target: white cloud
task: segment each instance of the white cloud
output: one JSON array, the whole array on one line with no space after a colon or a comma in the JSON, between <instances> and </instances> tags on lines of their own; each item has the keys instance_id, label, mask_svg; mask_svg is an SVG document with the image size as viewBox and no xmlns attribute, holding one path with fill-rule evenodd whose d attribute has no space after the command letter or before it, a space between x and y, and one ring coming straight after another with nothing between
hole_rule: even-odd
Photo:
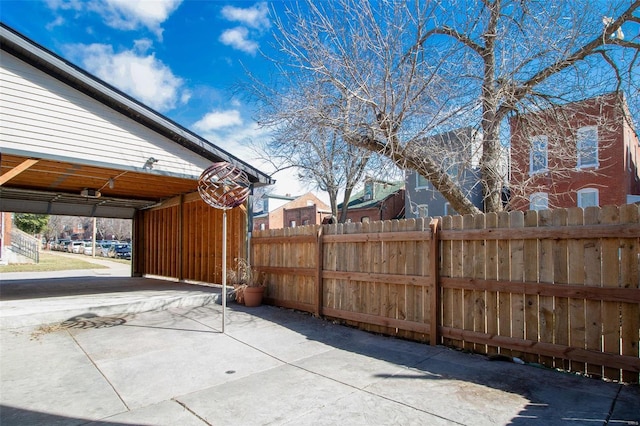
<instances>
[{"instance_id":1,"label":"white cloud","mask_svg":"<svg viewBox=\"0 0 640 426\"><path fill-rule=\"evenodd\" d=\"M85 69L150 107L163 112L175 108L178 101L185 99L185 91L183 87L183 80L173 75L172 71L152 54L147 55L139 49L149 47L145 42L136 43L136 48L115 53L112 46L102 44L80 45L67 46L68 54L80 61ZM187 91L186 100L190 96Z\"/></svg>"},{"instance_id":2,"label":"white cloud","mask_svg":"<svg viewBox=\"0 0 640 426\"><path fill-rule=\"evenodd\" d=\"M255 5L249 8L239 8L232 6L225 6L222 10L222 16L226 19L233 22L239 22L247 26L258 29L265 29L270 27L270 22L268 18L268 8L267 3L263 2Z\"/></svg>"},{"instance_id":3,"label":"white cloud","mask_svg":"<svg viewBox=\"0 0 640 426\"><path fill-rule=\"evenodd\" d=\"M181 4L182 0L91 0L87 1L73 0L47 0L47 5L54 10L73 10L79 12L94 12L100 14L107 25L117 29L126 30L132 30L145 27L151 31L161 40L163 31L161 25Z\"/></svg>"},{"instance_id":4,"label":"white cloud","mask_svg":"<svg viewBox=\"0 0 640 426\"><path fill-rule=\"evenodd\" d=\"M61 26L65 24L65 20L60 16L57 16L54 21L50 22L51 23L46 24L45 28L49 31L51 31L55 29L56 27Z\"/></svg>"},{"instance_id":5,"label":"white cloud","mask_svg":"<svg viewBox=\"0 0 640 426\"><path fill-rule=\"evenodd\" d=\"M55 10L59 9L64 10L73 10L78 11L83 10L84 2L80 0L46 0L46 3L49 8Z\"/></svg>"},{"instance_id":6,"label":"white cloud","mask_svg":"<svg viewBox=\"0 0 640 426\"><path fill-rule=\"evenodd\" d=\"M147 39L139 39L134 41L134 50L140 54L143 54L147 52L152 48L153 44L151 40Z\"/></svg>"},{"instance_id":7,"label":"white cloud","mask_svg":"<svg viewBox=\"0 0 640 426\"><path fill-rule=\"evenodd\" d=\"M254 55L257 51L259 47L258 43L249 39L249 31L244 27L236 27L236 28L225 30L219 38L219 41L238 50Z\"/></svg>"},{"instance_id":8,"label":"white cloud","mask_svg":"<svg viewBox=\"0 0 640 426\"><path fill-rule=\"evenodd\" d=\"M194 129L200 132L207 132L233 126L238 126L243 124L239 110L227 110L225 111L215 111L207 113L203 118L196 122L193 126Z\"/></svg>"},{"instance_id":9,"label":"white cloud","mask_svg":"<svg viewBox=\"0 0 640 426\"><path fill-rule=\"evenodd\" d=\"M190 90L186 89L183 89L180 98L180 103L183 104L183 105L188 103L192 96L192 92Z\"/></svg>"},{"instance_id":10,"label":"white cloud","mask_svg":"<svg viewBox=\"0 0 640 426\"><path fill-rule=\"evenodd\" d=\"M199 121L199 125L194 124L192 127L199 135L218 147L267 174L271 174L275 171L274 167L257 153L254 147L262 145L272 137L270 131L260 127L253 121L247 122L240 120L240 113L234 109L216 111L209 113ZM295 169L288 169L275 173L276 184L268 187L268 191L282 195L286 194L301 195L309 191L307 185L299 181ZM236 116L240 122L232 124L216 126L215 123L232 123ZM207 130L204 124L209 121L212 126ZM323 194L315 192L322 199L326 198ZM238 100L231 100L232 104L236 105Z\"/></svg>"},{"instance_id":11,"label":"white cloud","mask_svg":"<svg viewBox=\"0 0 640 426\"><path fill-rule=\"evenodd\" d=\"M242 25L230 29L224 30L220 36L219 41L226 45L238 50L254 55L260 46L255 39L260 36L262 32L271 26L268 15L268 8L267 3L262 2L248 8L240 8L232 6L226 6L222 8L222 17L231 22L237 22Z\"/></svg>"}]
</instances>

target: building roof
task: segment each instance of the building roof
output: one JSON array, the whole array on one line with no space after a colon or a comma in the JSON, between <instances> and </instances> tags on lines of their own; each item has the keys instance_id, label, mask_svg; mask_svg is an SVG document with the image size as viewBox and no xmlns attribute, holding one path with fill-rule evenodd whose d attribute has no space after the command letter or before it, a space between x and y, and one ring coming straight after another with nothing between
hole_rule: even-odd
<instances>
[{"instance_id":1,"label":"building roof","mask_svg":"<svg viewBox=\"0 0 640 426\"><path fill-rule=\"evenodd\" d=\"M405 184L403 181L392 182L378 181L372 181L374 186L373 197L369 200L365 200L365 188L353 195L352 195L348 204L348 210L362 209L376 206L393 194L404 188ZM338 205L338 210L342 209L343 202Z\"/></svg>"},{"instance_id":2,"label":"building roof","mask_svg":"<svg viewBox=\"0 0 640 426\"><path fill-rule=\"evenodd\" d=\"M14 119L13 124L29 132L43 124L57 126L57 134L42 133L47 143L40 145L41 151L35 148L41 141L32 138L33 143L26 149L19 144L22 133L6 133L0 141L2 179L0 183L0 210L45 214L124 218L132 218L136 211L152 207L164 201L197 191L199 169L210 163L229 162L244 172L253 186L258 187L275 183L269 176L73 64L0 22L0 54L3 68L13 66L12 70L19 70L19 74L3 73L4 79L12 78L11 86L3 87L3 105L12 105L14 96L21 96L21 79L42 77L47 88L34 97L46 95L57 96L59 92L49 91L51 87L78 93L81 97L64 99L71 104L90 101L89 105L99 107L90 111L79 107L88 123L94 114L101 118L99 110L110 117L118 117L116 128L122 128L124 134L135 128L143 130L133 138L145 142L156 152L178 160L180 166L170 170L162 164L155 168L156 156L149 156L144 164L133 164L132 158L123 159L122 149L107 161L86 151L59 152L51 142L65 131L63 112L52 118L46 114L54 108L55 104L20 104L21 109L32 109L40 121L35 124L27 120ZM80 138L71 140L66 146L72 147L79 142ZM139 152L137 157L146 157Z\"/></svg>"},{"instance_id":3,"label":"building roof","mask_svg":"<svg viewBox=\"0 0 640 426\"><path fill-rule=\"evenodd\" d=\"M136 100L114 87L24 36L5 24L0 22L0 46L3 51L10 54L75 89L91 97L114 110L201 156L214 162L226 161L243 170L247 175L250 181L258 186L276 183L271 177L227 152L154 110Z\"/></svg>"}]
</instances>

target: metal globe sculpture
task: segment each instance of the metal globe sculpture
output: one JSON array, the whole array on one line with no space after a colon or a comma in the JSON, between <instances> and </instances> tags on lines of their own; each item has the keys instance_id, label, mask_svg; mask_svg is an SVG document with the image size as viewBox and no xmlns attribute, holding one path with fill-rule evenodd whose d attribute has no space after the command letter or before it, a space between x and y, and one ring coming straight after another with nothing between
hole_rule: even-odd
<instances>
[{"instance_id":1,"label":"metal globe sculpture","mask_svg":"<svg viewBox=\"0 0 640 426\"><path fill-rule=\"evenodd\" d=\"M227 295L226 270L226 262L227 224L226 211L241 205L246 201L250 194L250 183L246 174L238 168L227 162L219 162L213 164L202 172L198 181L198 192L205 203L212 207L223 210L222 237L222 325L221 330L224 335L225 329L225 316Z\"/></svg>"},{"instance_id":2,"label":"metal globe sculpture","mask_svg":"<svg viewBox=\"0 0 640 426\"><path fill-rule=\"evenodd\" d=\"M246 174L238 168L227 162L220 162L213 164L202 172L199 178L198 185L198 191L202 199L209 205L215 208L226 210L234 208L243 204L247 199L250 193L250 183Z\"/></svg>"}]
</instances>

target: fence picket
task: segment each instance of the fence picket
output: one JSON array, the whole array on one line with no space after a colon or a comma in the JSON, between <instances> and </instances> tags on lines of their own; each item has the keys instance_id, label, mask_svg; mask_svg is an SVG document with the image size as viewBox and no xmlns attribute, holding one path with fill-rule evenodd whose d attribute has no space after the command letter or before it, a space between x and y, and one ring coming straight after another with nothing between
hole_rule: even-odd
<instances>
[{"instance_id":1,"label":"fence picket","mask_svg":"<svg viewBox=\"0 0 640 426\"><path fill-rule=\"evenodd\" d=\"M434 291L431 286L414 286L414 308L415 320L424 323L430 324L430 291ZM429 241L416 241L415 274L423 277L430 276L430 266L431 260L430 245ZM418 218L416 222L414 229L418 231L424 231L429 229L429 220L426 218ZM424 342L431 341L431 336L423 332L421 333L416 332L413 339Z\"/></svg>"},{"instance_id":2,"label":"fence picket","mask_svg":"<svg viewBox=\"0 0 640 426\"><path fill-rule=\"evenodd\" d=\"M523 294L511 293L511 337L519 339L525 339L525 298ZM511 280L518 282L524 281L524 270L525 266L524 251L524 240L513 240L511 243ZM524 214L521 212L510 212L510 227L511 231L517 233L519 229L524 227ZM522 356L522 352L519 350L516 356Z\"/></svg>"},{"instance_id":3,"label":"fence picket","mask_svg":"<svg viewBox=\"0 0 640 426\"><path fill-rule=\"evenodd\" d=\"M538 297L538 320L539 334L538 338L540 342L549 343L553 343L554 339L554 298L551 296L544 296L542 295ZM549 239L539 240L539 264L538 281L542 283L554 283L554 261L553 257L554 249L554 241ZM539 212L538 219L538 226L543 227L552 225L552 213L549 209ZM542 364L549 367L553 367L554 363L552 357L544 356L540 356L538 361Z\"/></svg>"},{"instance_id":4,"label":"fence picket","mask_svg":"<svg viewBox=\"0 0 640 426\"><path fill-rule=\"evenodd\" d=\"M511 326L512 322L511 305L511 293L504 291L498 293L499 336L511 337ZM498 243L498 280L511 280L511 241L507 240L500 240ZM510 228L510 223L511 215L507 212L500 212L498 215L498 228ZM509 348L500 348L500 353L507 356L511 356L512 352Z\"/></svg>"},{"instance_id":5,"label":"fence picket","mask_svg":"<svg viewBox=\"0 0 640 426\"><path fill-rule=\"evenodd\" d=\"M621 310L621 304L617 302L602 302L602 315L603 351L615 354L620 354L620 321L619 317ZM618 287L620 282L620 276L619 253L620 241L616 238L607 238L602 240L602 287ZM613 206L602 207L601 223L616 224L619 222L619 209ZM604 376L612 378L620 375L620 370L607 367L605 367Z\"/></svg>"},{"instance_id":6,"label":"fence picket","mask_svg":"<svg viewBox=\"0 0 640 426\"><path fill-rule=\"evenodd\" d=\"M573 297L569 300L570 326L570 346L585 349L585 314L584 316L585 300ZM569 255L569 284L582 285L584 282L584 240L576 239L568 241L569 247L568 253ZM568 209L568 225L583 225L584 221L583 209L577 207ZM586 366L584 362L572 360L570 366L571 371L582 372L586 372Z\"/></svg>"},{"instance_id":7,"label":"fence picket","mask_svg":"<svg viewBox=\"0 0 640 426\"><path fill-rule=\"evenodd\" d=\"M370 303L369 314L376 316L381 316L381 291L380 286L375 283L370 283L369 293ZM369 242L373 254L372 258L373 262L372 269L373 273L382 273L383 243L379 241ZM372 223L371 228L371 232L375 233L379 233L383 232L383 221L377 221ZM371 325L369 329L373 332L380 333L384 332L384 328L377 325Z\"/></svg>"},{"instance_id":8,"label":"fence picket","mask_svg":"<svg viewBox=\"0 0 640 426\"><path fill-rule=\"evenodd\" d=\"M452 307L452 327L455 329L463 329L464 325L464 311L463 290L455 288L451 291ZM452 247L452 266L451 277L464 277L463 260L463 241L454 241ZM463 220L463 216L453 216L452 221L452 230L460 230L464 229ZM458 347L464 342L455 339L452 344Z\"/></svg>"},{"instance_id":9,"label":"fence picket","mask_svg":"<svg viewBox=\"0 0 640 426\"><path fill-rule=\"evenodd\" d=\"M383 292L387 305L386 316L389 318L398 318L398 285L389 283L383 283ZM387 262L387 273L393 274L397 273L398 267L398 262L400 254L399 246L399 242L394 241L388 243L389 251L388 249L389 257L388 255L389 262ZM391 228L392 232L399 232L399 221L395 220L391 220ZM391 332L393 335L397 334L397 328L393 328Z\"/></svg>"},{"instance_id":10,"label":"fence picket","mask_svg":"<svg viewBox=\"0 0 640 426\"><path fill-rule=\"evenodd\" d=\"M486 332L491 335L499 335L498 320L498 293L495 291L485 291L486 308L485 312L486 316ZM485 260L485 278L488 280L498 280L498 240L487 240L485 248L486 255ZM486 229L494 229L498 227L498 215L495 213L488 213L485 219ZM487 350L487 354L494 354L498 353L498 347L488 345Z\"/></svg>"},{"instance_id":11,"label":"fence picket","mask_svg":"<svg viewBox=\"0 0 640 426\"><path fill-rule=\"evenodd\" d=\"M601 351L601 326L602 322L601 301L586 300L585 315L586 349ZM601 287L601 239L590 239L585 242L585 278L584 285ZM585 225L600 224L600 209L596 207L589 207L585 209ZM587 368L587 372L592 375L600 377L602 374L602 367L596 364L588 363Z\"/></svg>"},{"instance_id":12,"label":"fence picket","mask_svg":"<svg viewBox=\"0 0 640 426\"><path fill-rule=\"evenodd\" d=\"M474 332L475 328L474 316L475 312L475 290L462 290L463 298L463 328ZM474 277L474 253L476 241L463 241L462 246L462 277ZM472 229L475 227L473 215L468 214L463 216L463 229ZM464 342L464 348L470 351L475 351L475 344L472 342Z\"/></svg>"},{"instance_id":13,"label":"fence picket","mask_svg":"<svg viewBox=\"0 0 640 426\"><path fill-rule=\"evenodd\" d=\"M640 320L640 303L623 303L621 311L622 343L622 354L631 357L640 357L640 344L639 340ZM621 270L621 279L620 286L624 288L629 288L638 289L640 282L640 234L634 239L627 239L621 248L620 252ZM638 224L640 221L640 206L636 205L627 205L621 207L620 214L620 222L626 224ZM623 370L622 377L625 382L638 383L639 379L639 369L635 371Z\"/></svg>"},{"instance_id":14,"label":"fence picket","mask_svg":"<svg viewBox=\"0 0 640 426\"><path fill-rule=\"evenodd\" d=\"M529 239L523 241L523 259L525 259L523 270L523 281L536 283L539 282L538 272L540 268L540 261L539 240L535 239ZM529 294L524 296L525 333L525 339L536 342L539 340L539 304L538 295L533 295ZM538 211L527 211L524 215L524 227L538 227ZM528 362L539 363L539 357L535 354L526 353L521 356Z\"/></svg>"},{"instance_id":15,"label":"fence picket","mask_svg":"<svg viewBox=\"0 0 640 426\"><path fill-rule=\"evenodd\" d=\"M361 287L360 289L361 283L357 281L349 280L347 282L349 287L348 302L349 307L348 310L355 312L359 311L359 307L361 302L360 293ZM350 249L347 258L347 270L351 272L358 271L361 243L349 244ZM349 234L356 234L361 233L361 228L362 224L358 222L359 223L350 223L347 230Z\"/></svg>"},{"instance_id":16,"label":"fence picket","mask_svg":"<svg viewBox=\"0 0 640 426\"><path fill-rule=\"evenodd\" d=\"M253 263L269 275L268 302L318 313L317 292L322 290L322 314L367 330L492 354L498 353L540 362L546 365L634 383L639 380L640 278L640 206L628 206L529 212L492 213L485 215L445 217L440 220L439 238L432 241L427 219L323 226L318 244L319 227L313 226L254 232L251 246ZM209 250L200 261L185 265L185 273L199 273L206 256L215 255L215 250ZM187 224L181 241L188 246L201 243L190 239L191 224ZM431 276L436 273L438 297L434 297ZM200 213L187 206L184 213L197 218ZM321 277L322 286L315 288L315 277ZM431 244L438 244L434 259ZM441 337L439 342L434 335L436 329ZM173 215L164 218L171 223Z\"/></svg>"},{"instance_id":17,"label":"fence picket","mask_svg":"<svg viewBox=\"0 0 640 426\"><path fill-rule=\"evenodd\" d=\"M337 255L336 251L337 243L333 242L327 242L323 244L324 255L323 253L323 271L337 271ZM324 282L323 289L324 293L323 297L324 303L323 307L336 308L336 296L335 294L336 280L331 278L327 279L323 278ZM324 225L324 231L325 235L332 235L337 233L337 225Z\"/></svg>"},{"instance_id":18,"label":"fence picket","mask_svg":"<svg viewBox=\"0 0 640 426\"><path fill-rule=\"evenodd\" d=\"M453 290L449 288L441 288L441 301L442 309L439 315L441 318L441 324L445 327L453 327ZM442 262L440 274L441 277L453 277L453 241L449 240L441 241L441 256ZM442 218L442 231L453 229L452 216L446 216ZM447 337L442 339L443 344L448 346L453 345L453 341Z\"/></svg>"},{"instance_id":19,"label":"fence picket","mask_svg":"<svg viewBox=\"0 0 640 426\"><path fill-rule=\"evenodd\" d=\"M415 286L408 282L402 286L402 304L404 308L404 318L411 321L419 321L416 315L415 308L416 295ZM404 275L413 276L417 274L416 267L416 254L417 245L415 241L405 241L403 244L403 255ZM403 231L416 231L416 219L409 219L405 221L401 221ZM409 339L416 339L415 332L402 330L398 333L401 337Z\"/></svg>"},{"instance_id":20,"label":"fence picket","mask_svg":"<svg viewBox=\"0 0 640 426\"><path fill-rule=\"evenodd\" d=\"M359 254L357 272L365 272L372 271L372 266L371 264L372 260L371 245L368 241L360 244L360 252ZM372 284L367 281L359 282L359 290L361 303L360 310L366 314L370 314L371 299L369 291ZM367 233L371 232L371 223L368 221L362 223L361 230L362 233ZM371 326L367 323L363 328L367 331L371 331Z\"/></svg>"},{"instance_id":21,"label":"fence picket","mask_svg":"<svg viewBox=\"0 0 640 426\"><path fill-rule=\"evenodd\" d=\"M569 346L569 300L565 297L554 297L554 340L556 344ZM569 284L568 277L569 273L568 268L568 243L566 239L558 239L553 246L553 253L554 283L557 285L565 285ZM552 226L567 226L567 210L563 209L558 209L553 211L552 216ZM569 369L569 364L567 360L560 358L555 358L553 367L563 369Z\"/></svg>"},{"instance_id":22,"label":"fence picket","mask_svg":"<svg viewBox=\"0 0 640 426\"><path fill-rule=\"evenodd\" d=\"M472 293L473 309L472 313L473 325L474 332L486 333L485 317L487 317L486 308L486 292L483 290L474 290ZM478 240L473 242L473 266L472 277L481 280L485 280L486 255L485 248L486 240ZM484 214L477 214L471 218L473 229L486 229L486 218ZM487 353L487 345L474 343L474 351L482 353Z\"/></svg>"}]
</instances>

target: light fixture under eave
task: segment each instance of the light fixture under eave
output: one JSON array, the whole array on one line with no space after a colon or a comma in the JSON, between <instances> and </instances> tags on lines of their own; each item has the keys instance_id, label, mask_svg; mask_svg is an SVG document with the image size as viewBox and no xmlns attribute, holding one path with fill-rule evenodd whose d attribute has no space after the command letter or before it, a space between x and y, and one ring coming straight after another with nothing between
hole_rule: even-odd
<instances>
[{"instance_id":1,"label":"light fixture under eave","mask_svg":"<svg viewBox=\"0 0 640 426\"><path fill-rule=\"evenodd\" d=\"M158 162L160 160L158 160L153 157L149 157L146 161L144 165L143 164L143 169L147 169L149 170L153 169L154 164Z\"/></svg>"},{"instance_id":2,"label":"light fixture under eave","mask_svg":"<svg viewBox=\"0 0 640 426\"><path fill-rule=\"evenodd\" d=\"M94 189L90 189L84 188L80 193L80 195L85 197L92 198L99 198L102 196L101 195L100 191Z\"/></svg>"}]
</instances>

